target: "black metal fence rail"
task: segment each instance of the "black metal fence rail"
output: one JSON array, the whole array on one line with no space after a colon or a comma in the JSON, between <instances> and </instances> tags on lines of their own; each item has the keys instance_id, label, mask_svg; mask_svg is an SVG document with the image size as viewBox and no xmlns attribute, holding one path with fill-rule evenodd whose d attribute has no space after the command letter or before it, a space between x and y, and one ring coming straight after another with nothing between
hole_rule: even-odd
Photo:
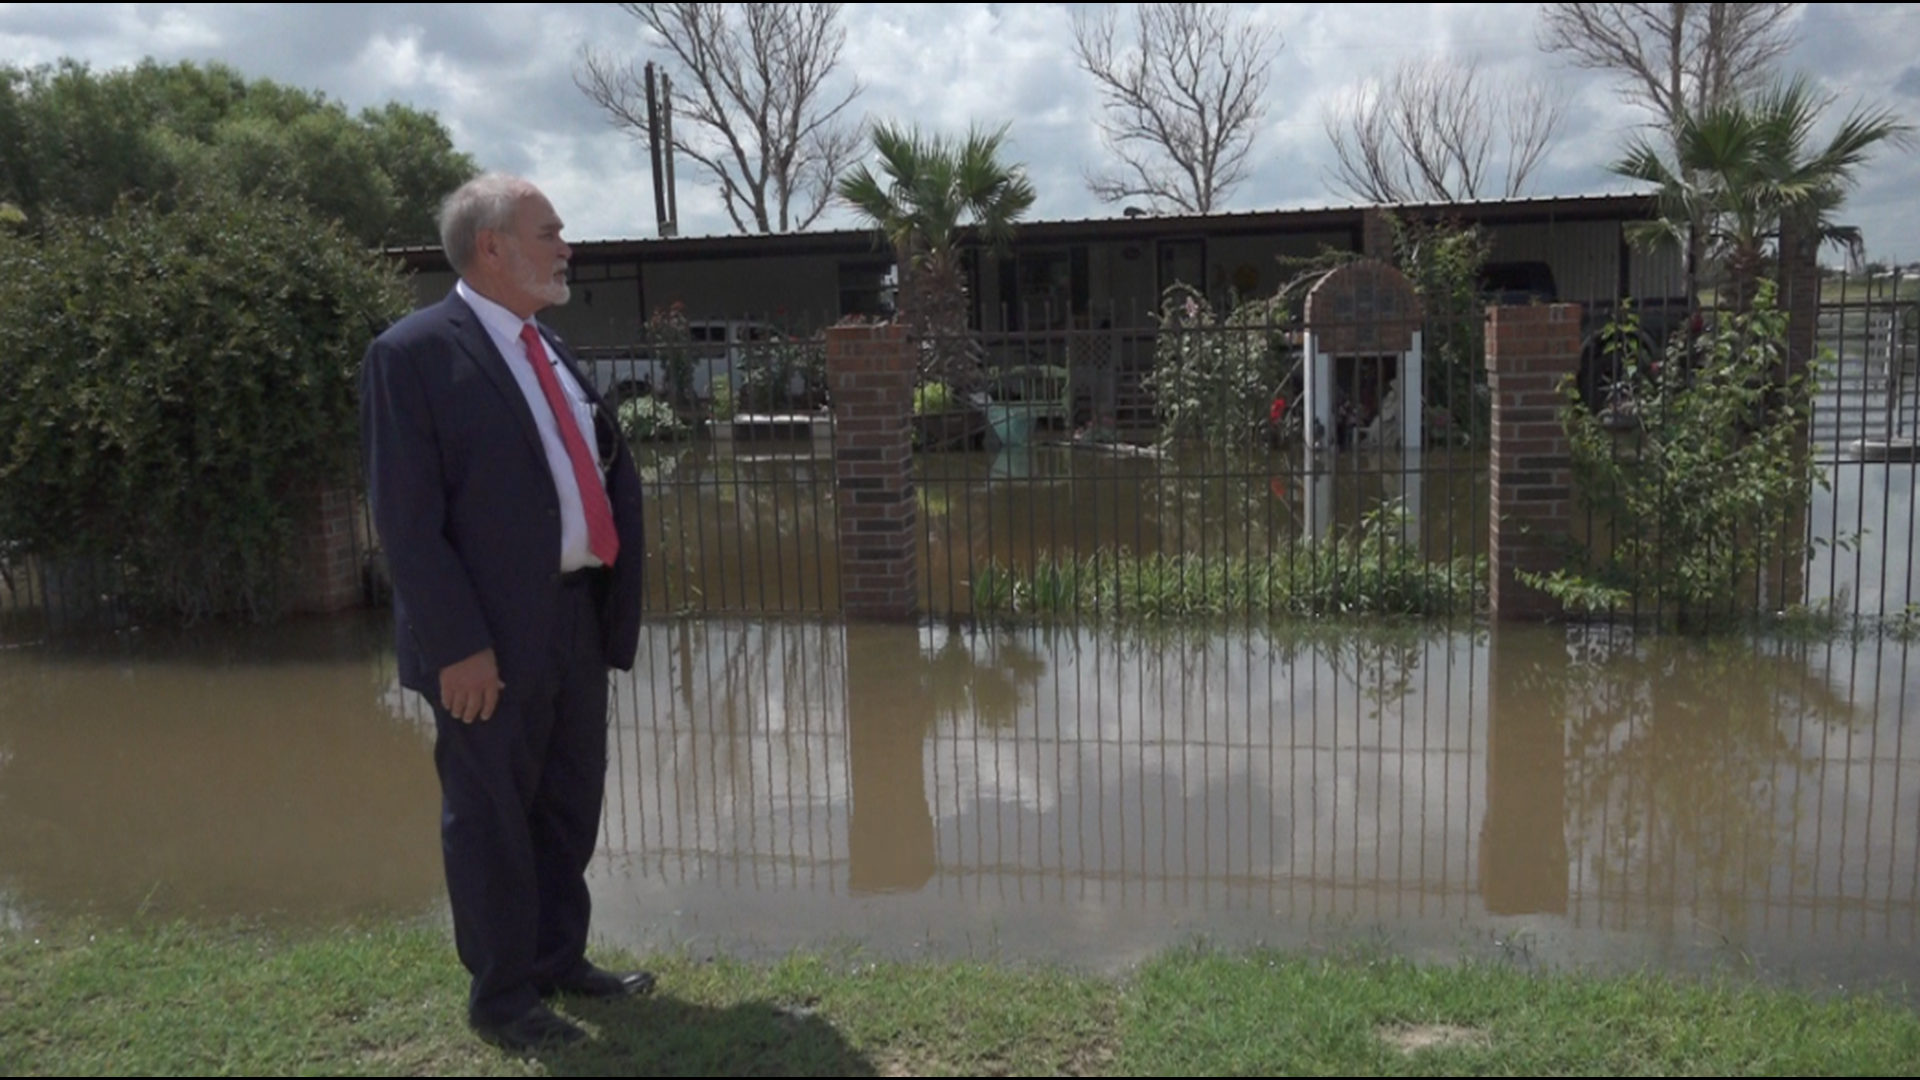
<instances>
[{"instance_id":1,"label":"black metal fence rail","mask_svg":"<svg viewBox=\"0 0 1920 1080\"><path fill-rule=\"evenodd\" d=\"M123 567L111 560L97 559L47 560L0 546L0 649L39 642L51 635L85 634L123 628L129 623Z\"/></svg>"},{"instance_id":2,"label":"black metal fence rail","mask_svg":"<svg viewBox=\"0 0 1920 1080\"><path fill-rule=\"evenodd\" d=\"M1916 579L1917 499L1916 451L1920 438L1920 280L1897 272L1886 275L1837 277L1824 282L1817 340L1821 353L1821 376L1815 400L1812 441L1816 460L1828 484L1813 494L1808 536L1814 541L1807 578L1812 599L1861 616L1904 616L1920 603Z\"/></svg>"}]
</instances>

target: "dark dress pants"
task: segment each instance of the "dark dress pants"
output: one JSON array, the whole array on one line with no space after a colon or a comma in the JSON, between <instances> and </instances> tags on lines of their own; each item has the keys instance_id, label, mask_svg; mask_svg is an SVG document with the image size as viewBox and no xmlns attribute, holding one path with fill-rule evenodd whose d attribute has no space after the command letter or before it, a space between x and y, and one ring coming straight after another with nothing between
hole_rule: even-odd
<instances>
[{"instance_id":1,"label":"dark dress pants","mask_svg":"<svg viewBox=\"0 0 1920 1080\"><path fill-rule=\"evenodd\" d=\"M549 634L545 665L538 671L501 673L506 685L492 719L464 724L435 705L437 732L435 759L443 792L442 837L446 876L458 954L472 976L468 1018L475 1023L496 1024L512 1019L538 1003L540 990L584 962L591 902L584 874L597 843L606 768L608 684L594 586L582 582L564 586Z\"/></svg>"}]
</instances>

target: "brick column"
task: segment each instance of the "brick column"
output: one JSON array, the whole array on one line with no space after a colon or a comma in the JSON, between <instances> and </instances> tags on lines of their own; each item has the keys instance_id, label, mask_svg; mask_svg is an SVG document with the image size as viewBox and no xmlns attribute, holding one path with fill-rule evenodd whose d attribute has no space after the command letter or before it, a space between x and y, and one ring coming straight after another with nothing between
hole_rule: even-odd
<instances>
[{"instance_id":1,"label":"brick column","mask_svg":"<svg viewBox=\"0 0 1920 1080\"><path fill-rule=\"evenodd\" d=\"M1524 586L1514 577L1515 571L1548 572L1562 565L1563 557L1551 546L1552 538L1568 536L1572 517L1570 444L1558 416L1563 378L1577 373L1580 355L1580 306L1571 304L1489 308L1486 337L1486 359L1492 402L1490 525L1490 607L1496 620L1540 620L1559 614L1559 604L1544 593Z\"/></svg>"},{"instance_id":2,"label":"brick column","mask_svg":"<svg viewBox=\"0 0 1920 1080\"><path fill-rule=\"evenodd\" d=\"M1782 383L1806 376L1818 346L1817 327L1819 312L1820 277L1817 259L1819 240L1787 224L1779 241L1779 308L1787 315L1786 354L1778 376ZM1805 601L1807 560L1799 551L1802 539L1807 536L1807 520L1812 494L1810 484L1804 483L1782 536L1783 551L1761 584L1770 607L1783 607ZM1795 433L1796 475L1808 477L1808 459L1812 451L1809 426L1803 423Z\"/></svg>"},{"instance_id":3,"label":"brick column","mask_svg":"<svg viewBox=\"0 0 1920 1080\"><path fill-rule=\"evenodd\" d=\"M300 510L301 532L295 542L295 583L288 609L295 613L332 613L362 605L364 594L356 512L361 496L347 486L325 488L305 496Z\"/></svg>"},{"instance_id":4,"label":"brick column","mask_svg":"<svg viewBox=\"0 0 1920 1080\"><path fill-rule=\"evenodd\" d=\"M1783 229L1780 244L1779 289L1778 306L1787 316L1787 370L1783 376L1804 375L1816 349L1820 283L1817 256L1819 241L1789 226Z\"/></svg>"},{"instance_id":5,"label":"brick column","mask_svg":"<svg viewBox=\"0 0 1920 1080\"><path fill-rule=\"evenodd\" d=\"M1393 222L1389 212L1378 207L1369 207L1362 210L1361 245L1361 255L1391 264L1395 259Z\"/></svg>"},{"instance_id":6,"label":"brick column","mask_svg":"<svg viewBox=\"0 0 1920 1080\"><path fill-rule=\"evenodd\" d=\"M915 379L915 354L902 325L840 326L827 330L827 378L835 412L834 461L842 610L850 618L907 620L917 614L918 586L916 542L917 499L912 478L912 395Z\"/></svg>"}]
</instances>

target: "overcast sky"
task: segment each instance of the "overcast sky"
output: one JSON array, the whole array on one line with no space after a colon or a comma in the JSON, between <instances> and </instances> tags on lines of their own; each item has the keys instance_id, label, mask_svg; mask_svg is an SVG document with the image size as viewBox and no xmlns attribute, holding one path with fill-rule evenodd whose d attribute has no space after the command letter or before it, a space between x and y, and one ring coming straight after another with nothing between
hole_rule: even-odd
<instances>
[{"instance_id":1,"label":"overcast sky","mask_svg":"<svg viewBox=\"0 0 1920 1080\"><path fill-rule=\"evenodd\" d=\"M575 240L653 236L652 194L643 151L578 91L572 77L584 42L647 57L638 22L608 4L0 4L0 59L29 67L71 56L102 70L154 59L224 62L248 74L321 91L355 109L394 99L435 112L482 167L525 174L549 192ZM1533 5L1485 4L1314 5L1244 4L1248 19L1276 24L1282 42L1247 178L1227 208L1253 210L1351 203L1327 180L1329 145L1321 122L1327 102L1406 58L1432 54L1479 61L1490 72L1544 81L1567 95L1569 112L1532 194L1582 194L1624 190L1604 168L1645 116L1621 101L1607 76L1569 68L1535 47ZM854 110L957 135L971 123L1010 124L1010 157L1026 164L1039 194L1034 218L1053 219L1118 215L1088 193L1082 174L1102 163L1096 91L1071 52L1070 4L848 4L842 76L864 86ZM1920 4L1816 4L1805 7L1787 67L1813 77L1838 97L1830 122L1861 100L1920 119ZM1920 260L1920 153L1890 150L1870 164L1842 217L1864 228L1870 258ZM683 235L718 234L732 229L709 180L683 160L678 192ZM857 223L840 211L819 224L846 228Z\"/></svg>"}]
</instances>

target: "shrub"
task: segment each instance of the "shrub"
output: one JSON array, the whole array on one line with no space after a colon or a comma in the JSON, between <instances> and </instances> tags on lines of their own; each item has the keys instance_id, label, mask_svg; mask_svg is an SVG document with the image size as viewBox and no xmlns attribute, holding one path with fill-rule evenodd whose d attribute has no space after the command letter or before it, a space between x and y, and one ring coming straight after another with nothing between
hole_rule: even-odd
<instances>
[{"instance_id":1,"label":"shrub","mask_svg":"<svg viewBox=\"0 0 1920 1080\"><path fill-rule=\"evenodd\" d=\"M730 377L723 373L715 373L711 378L709 387L710 397L709 405L711 416L717 421L731 420L738 413Z\"/></svg>"},{"instance_id":2,"label":"shrub","mask_svg":"<svg viewBox=\"0 0 1920 1080\"><path fill-rule=\"evenodd\" d=\"M745 411L776 411L797 406L811 406L808 398L816 389L825 385L825 335L803 337L780 334L756 344L748 351L740 377L739 400ZM802 389L797 397L794 389L796 378Z\"/></svg>"},{"instance_id":3,"label":"shrub","mask_svg":"<svg viewBox=\"0 0 1920 1080\"><path fill-rule=\"evenodd\" d=\"M1620 437L1606 428L1603 416L1581 405L1577 384L1568 382L1562 420L1570 438L1574 481L1582 499L1614 533L1607 549L1569 548L1569 567L1547 574L1521 577L1577 610L1614 610L1638 603L1692 626L1732 599L1777 557L1799 558L1804 544L1792 523L1814 483L1825 486L1825 476L1803 446L1811 409L1811 376L1780 377L1785 369L1786 315L1776 309L1774 284L1763 280L1748 310L1720 314L1700 337L1676 336L1657 377L1641 370L1632 316L1608 330L1609 347L1634 393L1632 430Z\"/></svg>"},{"instance_id":4,"label":"shrub","mask_svg":"<svg viewBox=\"0 0 1920 1080\"><path fill-rule=\"evenodd\" d=\"M166 214L126 203L108 219L52 221L38 239L0 237L0 433L0 536L45 560L82 562L121 561L135 609L194 617L232 611L263 619L277 612L285 592L287 559L301 500L323 486L354 482L358 459L357 371L370 338L411 306L397 273L344 234L291 205L208 195Z\"/></svg>"},{"instance_id":5,"label":"shrub","mask_svg":"<svg viewBox=\"0 0 1920 1080\"><path fill-rule=\"evenodd\" d=\"M1276 301L1255 301L1238 306L1223 319L1218 318L1205 297L1186 285L1176 285L1168 290L1162 302L1153 370L1147 380L1160 416L1162 446L1192 439L1228 452L1250 450L1262 444L1267 433L1271 403L1280 380L1279 307Z\"/></svg>"},{"instance_id":6,"label":"shrub","mask_svg":"<svg viewBox=\"0 0 1920 1080\"><path fill-rule=\"evenodd\" d=\"M955 407L955 394L945 382L932 381L919 383L913 392L913 413L917 416L937 415L948 412Z\"/></svg>"},{"instance_id":7,"label":"shrub","mask_svg":"<svg viewBox=\"0 0 1920 1080\"><path fill-rule=\"evenodd\" d=\"M690 407L694 399L694 374L697 357L692 341L691 329L682 303L676 301L666 308L656 308L644 327L643 338L647 354L659 362L666 386L657 389L664 392L674 405L684 408Z\"/></svg>"},{"instance_id":8,"label":"shrub","mask_svg":"<svg viewBox=\"0 0 1920 1080\"><path fill-rule=\"evenodd\" d=\"M628 441L682 440L690 436L691 428L666 401L650 396L642 396L621 402L617 412L620 429Z\"/></svg>"}]
</instances>

